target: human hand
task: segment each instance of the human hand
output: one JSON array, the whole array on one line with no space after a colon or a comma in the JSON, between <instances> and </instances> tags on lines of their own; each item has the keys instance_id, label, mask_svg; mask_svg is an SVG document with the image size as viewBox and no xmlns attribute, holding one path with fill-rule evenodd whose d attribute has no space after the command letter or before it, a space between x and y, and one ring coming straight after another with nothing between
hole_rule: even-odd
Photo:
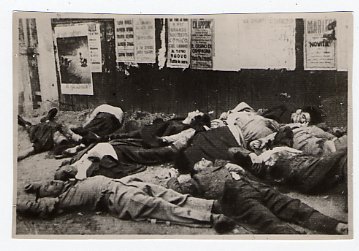
<instances>
[{"instance_id":1,"label":"human hand","mask_svg":"<svg viewBox=\"0 0 359 251\"><path fill-rule=\"evenodd\" d=\"M178 170L174 168L170 168L169 171L169 176L172 178L177 178L179 175L179 171Z\"/></svg>"},{"instance_id":2,"label":"human hand","mask_svg":"<svg viewBox=\"0 0 359 251\"><path fill-rule=\"evenodd\" d=\"M225 166L229 172L234 172L239 174L243 174L241 175L245 174L245 170L240 166L236 164L231 163L227 163Z\"/></svg>"},{"instance_id":3,"label":"human hand","mask_svg":"<svg viewBox=\"0 0 359 251\"><path fill-rule=\"evenodd\" d=\"M262 163L262 158L261 158L254 153L250 153L249 156L251 158L252 164L258 164Z\"/></svg>"}]
</instances>

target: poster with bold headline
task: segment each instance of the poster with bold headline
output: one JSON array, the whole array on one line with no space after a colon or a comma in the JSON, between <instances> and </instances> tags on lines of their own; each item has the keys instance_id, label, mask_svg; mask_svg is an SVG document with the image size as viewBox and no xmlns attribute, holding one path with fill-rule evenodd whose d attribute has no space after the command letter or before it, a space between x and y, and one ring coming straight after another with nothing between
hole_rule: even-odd
<instances>
[{"instance_id":1,"label":"poster with bold headline","mask_svg":"<svg viewBox=\"0 0 359 251\"><path fill-rule=\"evenodd\" d=\"M336 19L306 19L305 22L304 49L304 70L335 70L337 66L336 59Z\"/></svg>"},{"instance_id":2,"label":"poster with bold headline","mask_svg":"<svg viewBox=\"0 0 359 251\"><path fill-rule=\"evenodd\" d=\"M115 37L116 47L115 45L116 51L116 62L128 62L132 63L135 62L135 55L134 36L134 32L133 19L127 19L123 18L125 19L115 19Z\"/></svg>"},{"instance_id":3,"label":"poster with bold headline","mask_svg":"<svg viewBox=\"0 0 359 251\"><path fill-rule=\"evenodd\" d=\"M155 63L156 61L155 35L155 22L154 18L137 18L133 20L134 22L134 36L135 58L135 63Z\"/></svg>"},{"instance_id":4,"label":"poster with bold headline","mask_svg":"<svg viewBox=\"0 0 359 251\"><path fill-rule=\"evenodd\" d=\"M214 37L214 19L192 19L191 22L191 68L196 69L213 69L213 65L214 43L213 45Z\"/></svg>"},{"instance_id":5,"label":"poster with bold headline","mask_svg":"<svg viewBox=\"0 0 359 251\"><path fill-rule=\"evenodd\" d=\"M57 51L59 70L60 68L61 93L64 94L89 95L93 95L93 90L92 75L90 63L90 57L88 36L89 28L87 24L78 25L55 27L55 32Z\"/></svg>"},{"instance_id":6,"label":"poster with bold headline","mask_svg":"<svg viewBox=\"0 0 359 251\"><path fill-rule=\"evenodd\" d=\"M167 58L168 56L167 66L173 68L188 68L190 63L190 20L187 18L168 18L168 51Z\"/></svg>"}]
</instances>

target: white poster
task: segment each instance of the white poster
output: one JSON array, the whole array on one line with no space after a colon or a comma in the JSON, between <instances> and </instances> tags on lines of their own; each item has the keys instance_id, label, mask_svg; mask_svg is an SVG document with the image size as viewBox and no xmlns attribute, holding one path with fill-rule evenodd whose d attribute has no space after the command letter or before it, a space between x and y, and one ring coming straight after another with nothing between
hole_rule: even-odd
<instances>
[{"instance_id":1,"label":"white poster","mask_svg":"<svg viewBox=\"0 0 359 251\"><path fill-rule=\"evenodd\" d=\"M156 61L155 35L155 22L154 18L137 18L133 20L134 22L134 35L135 57L135 63L155 63Z\"/></svg>"},{"instance_id":2,"label":"white poster","mask_svg":"<svg viewBox=\"0 0 359 251\"><path fill-rule=\"evenodd\" d=\"M100 28L100 24L96 23L89 23L88 26L88 41L90 57L91 71L94 72L102 72L102 58L101 43Z\"/></svg>"},{"instance_id":3,"label":"white poster","mask_svg":"<svg viewBox=\"0 0 359 251\"><path fill-rule=\"evenodd\" d=\"M167 66L174 68L188 68L190 63L190 20L187 18L168 18L168 52L167 56L168 56Z\"/></svg>"},{"instance_id":4,"label":"white poster","mask_svg":"<svg viewBox=\"0 0 359 251\"><path fill-rule=\"evenodd\" d=\"M61 93L64 94L93 95L93 90L92 75L90 63L90 57L88 35L89 30L87 24L78 25L55 27L56 47L57 47L58 63L60 71Z\"/></svg>"},{"instance_id":5,"label":"white poster","mask_svg":"<svg viewBox=\"0 0 359 251\"><path fill-rule=\"evenodd\" d=\"M244 18L239 21L238 29L239 53L240 67L248 69L285 69L294 70L296 65L295 58L295 18L273 18L267 17L265 18Z\"/></svg>"},{"instance_id":6,"label":"white poster","mask_svg":"<svg viewBox=\"0 0 359 251\"><path fill-rule=\"evenodd\" d=\"M115 37L116 47L115 45L116 51L116 62L131 62L131 63L135 62L135 55L134 38L134 34L133 19L124 18L122 19L115 19Z\"/></svg>"},{"instance_id":7,"label":"white poster","mask_svg":"<svg viewBox=\"0 0 359 251\"><path fill-rule=\"evenodd\" d=\"M226 71L236 71L240 70L239 59L239 50L238 37L243 34L238 34L238 19L239 19L238 15L218 15L215 20L215 44L215 54L213 58L213 70Z\"/></svg>"},{"instance_id":8,"label":"white poster","mask_svg":"<svg viewBox=\"0 0 359 251\"><path fill-rule=\"evenodd\" d=\"M336 70L336 36L335 32L336 26L336 19L306 19L305 22L304 49L304 69L309 70Z\"/></svg>"}]
</instances>

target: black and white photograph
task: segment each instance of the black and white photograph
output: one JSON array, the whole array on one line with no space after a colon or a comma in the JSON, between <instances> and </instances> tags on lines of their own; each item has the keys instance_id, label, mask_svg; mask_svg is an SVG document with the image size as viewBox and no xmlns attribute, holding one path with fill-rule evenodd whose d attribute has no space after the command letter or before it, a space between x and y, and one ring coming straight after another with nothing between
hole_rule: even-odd
<instances>
[{"instance_id":1,"label":"black and white photograph","mask_svg":"<svg viewBox=\"0 0 359 251\"><path fill-rule=\"evenodd\" d=\"M287 239L352 239L353 233L352 98L353 12L303 12L238 14L110 14L14 11L13 16L14 173L13 238L114 238L123 239L144 238L237 239L264 238Z\"/></svg>"}]
</instances>

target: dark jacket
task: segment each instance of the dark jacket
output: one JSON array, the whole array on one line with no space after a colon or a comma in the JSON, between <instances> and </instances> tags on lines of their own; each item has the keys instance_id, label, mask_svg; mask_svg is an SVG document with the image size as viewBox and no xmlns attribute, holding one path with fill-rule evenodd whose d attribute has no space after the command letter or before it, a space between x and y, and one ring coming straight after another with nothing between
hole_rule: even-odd
<instances>
[{"instance_id":1,"label":"dark jacket","mask_svg":"<svg viewBox=\"0 0 359 251\"><path fill-rule=\"evenodd\" d=\"M253 165L249 156L250 152L244 148L234 154L235 163L240 165L245 169L255 176L262 179L284 185L304 193L315 193L324 191L329 189L339 182L346 179L347 169L347 152L345 148L338 151L321 157L303 154L289 157L280 157L273 166L268 166L263 163Z\"/></svg>"},{"instance_id":2,"label":"dark jacket","mask_svg":"<svg viewBox=\"0 0 359 251\"><path fill-rule=\"evenodd\" d=\"M212 167L192 176L192 179L185 183L180 184L176 178L172 178L168 181L167 186L172 189L178 192L183 193L187 193L192 195L196 197L199 197L207 199L217 199L221 197L223 193L225 182L233 179L230 173L225 167L221 166L216 167Z\"/></svg>"}]
</instances>

